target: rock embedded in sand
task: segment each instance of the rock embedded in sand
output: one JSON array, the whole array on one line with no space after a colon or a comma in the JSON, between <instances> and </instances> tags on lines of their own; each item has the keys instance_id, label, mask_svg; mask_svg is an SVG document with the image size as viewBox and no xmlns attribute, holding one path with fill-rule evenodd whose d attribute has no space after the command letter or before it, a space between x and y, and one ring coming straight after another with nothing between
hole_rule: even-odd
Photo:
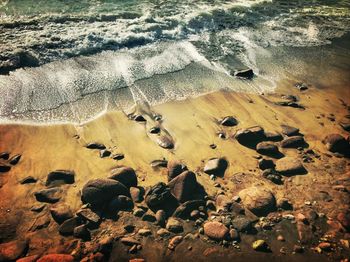
<instances>
[{"instance_id":1,"label":"rock embedded in sand","mask_svg":"<svg viewBox=\"0 0 350 262\"><path fill-rule=\"evenodd\" d=\"M221 125L226 126L233 127L231 126L236 126L238 123L238 121L232 116L227 116L223 118L220 122Z\"/></svg>"},{"instance_id":2,"label":"rock embedded in sand","mask_svg":"<svg viewBox=\"0 0 350 262\"><path fill-rule=\"evenodd\" d=\"M297 148L305 146L305 144L306 144L304 139L303 136L290 136L292 137L285 138L285 139L281 141L281 147L284 148Z\"/></svg>"},{"instance_id":3,"label":"rock embedded in sand","mask_svg":"<svg viewBox=\"0 0 350 262\"><path fill-rule=\"evenodd\" d=\"M47 254L49 255L45 255L37 260L37 262L74 262L74 257L72 255L64 254Z\"/></svg>"},{"instance_id":4,"label":"rock embedded in sand","mask_svg":"<svg viewBox=\"0 0 350 262\"><path fill-rule=\"evenodd\" d=\"M174 143L172 139L167 136L161 136L157 138L157 144L161 147L167 149L173 149L174 147Z\"/></svg>"},{"instance_id":5,"label":"rock embedded in sand","mask_svg":"<svg viewBox=\"0 0 350 262\"><path fill-rule=\"evenodd\" d=\"M0 159L7 160L9 159L10 153L8 152L1 152L0 155Z\"/></svg>"},{"instance_id":6,"label":"rock embedded in sand","mask_svg":"<svg viewBox=\"0 0 350 262\"><path fill-rule=\"evenodd\" d=\"M237 131L236 135L235 136L236 140L241 144L248 147L255 148L258 143L266 139L264 130L262 127L258 126L254 126L249 128Z\"/></svg>"},{"instance_id":7,"label":"rock embedded in sand","mask_svg":"<svg viewBox=\"0 0 350 262\"><path fill-rule=\"evenodd\" d=\"M111 174L112 175L107 178L115 180L121 183L128 188L132 187L136 187L138 182L137 179L137 177L134 169L130 167L118 167L113 169L112 168Z\"/></svg>"},{"instance_id":8,"label":"rock embedded in sand","mask_svg":"<svg viewBox=\"0 0 350 262\"><path fill-rule=\"evenodd\" d=\"M45 215L41 215L35 219L35 221L29 230L33 232L41 229L46 228L48 227L51 221L49 217Z\"/></svg>"},{"instance_id":9,"label":"rock embedded in sand","mask_svg":"<svg viewBox=\"0 0 350 262\"><path fill-rule=\"evenodd\" d=\"M170 217L167 222L166 227L167 230L174 233L179 233L183 231L183 227L181 222L177 219L172 217Z\"/></svg>"},{"instance_id":10,"label":"rock embedded in sand","mask_svg":"<svg viewBox=\"0 0 350 262\"><path fill-rule=\"evenodd\" d=\"M183 239L183 237L181 236L176 236L172 238L169 243L168 248L171 250L175 250L176 246L180 244Z\"/></svg>"},{"instance_id":11,"label":"rock embedded in sand","mask_svg":"<svg viewBox=\"0 0 350 262\"><path fill-rule=\"evenodd\" d=\"M40 202L55 203L59 201L61 199L63 191L61 188L57 187L53 187L53 188L46 189L35 192L34 194L36 198L36 200Z\"/></svg>"},{"instance_id":12,"label":"rock embedded in sand","mask_svg":"<svg viewBox=\"0 0 350 262\"><path fill-rule=\"evenodd\" d=\"M78 217L72 217L72 218L65 220L59 227L59 233L64 236L66 236L73 235L74 231L74 229L78 226L82 224L82 222L80 218Z\"/></svg>"},{"instance_id":13,"label":"rock embedded in sand","mask_svg":"<svg viewBox=\"0 0 350 262\"><path fill-rule=\"evenodd\" d=\"M88 143L85 147L89 149L97 149L101 150L106 149L106 146L100 143L94 142L90 142L92 143Z\"/></svg>"},{"instance_id":14,"label":"rock embedded in sand","mask_svg":"<svg viewBox=\"0 0 350 262\"><path fill-rule=\"evenodd\" d=\"M115 180L111 179L95 179L87 182L82 190L82 199L83 203L89 203L93 206L100 208L111 200L116 196L121 195L129 196L129 190L121 183Z\"/></svg>"},{"instance_id":15,"label":"rock embedded in sand","mask_svg":"<svg viewBox=\"0 0 350 262\"><path fill-rule=\"evenodd\" d=\"M100 153L100 158L110 157L109 156L111 155L111 151L110 151L106 149L102 149L104 150L100 150L99 155Z\"/></svg>"},{"instance_id":16,"label":"rock embedded in sand","mask_svg":"<svg viewBox=\"0 0 350 262\"><path fill-rule=\"evenodd\" d=\"M331 134L327 136L326 137L323 141L325 143L327 150L328 150L334 153L348 153L350 152L350 148L349 141L346 140L342 135L338 134Z\"/></svg>"},{"instance_id":17,"label":"rock embedded in sand","mask_svg":"<svg viewBox=\"0 0 350 262\"><path fill-rule=\"evenodd\" d=\"M195 198L199 188L199 185L196 179L196 175L192 172L190 171L186 171L184 172L173 179L168 183L168 187L170 188L171 192L179 202L183 202L194 199Z\"/></svg>"},{"instance_id":18,"label":"rock embedded in sand","mask_svg":"<svg viewBox=\"0 0 350 262\"><path fill-rule=\"evenodd\" d=\"M276 155L280 153L278 148L277 145L274 144L270 142L261 142L257 144L256 149L257 152L264 155Z\"/></svg>"},{"instance_id":19,"label":"rock embedded in sand","mask_svg":"<svg viewBox=\"0 0 350 262\"><path fill-rule=\"evenodd\" d=\"M274 196L271 191L267 189L255 187L250 187L239 192L239 195L245 207L253 213L258 216L265 216L276 209L276 201Z\"/></svg>"},{"instance_id":20,"label":"rock embedded in sand","mask_svg":"<svg viewBox=\"0 0 350 262\"><path fill-rule=\"evenodd\" d=\"M166 168L168 164L168 161L164 159L160 159L162 160L154 160L150 163L151 167L155 168L159 167L163 167Z\"/></svg>"},{"instance_id":21,"label":"rock embedded in sand","mask_svg":"<svg viewBox=\"0 0 350 262\"><path fill-rule=\"evenodd\" d=\"M160 128L156 126L157 127L154 127L150 128L149 133L154 134L159 134L161 130Z\"/></svg>"},{"instance_id":22,"label":"rock embedded in sand","mask_svg":"<svg viewBox=\"0 0 350 262\"><path fill-rule=\"evenodd\" d=\"M139 114L138 114L133 116L133 120L137 122L146 122L146 119L144 118L145 117Z\"/></svg>"},{"instance_id":23,"label":"rock embedded in sand","mask_svg":"<svg viewBox=\"0 0 350 262\"><path fill-rule=\"evenodd\" d=\"M50 208L50 212L53 219L59 224L61 224L66 220L73 217L73 214L69 206L65 205L66 204L62 204L60 205L54 206Z\"/></svg>"},{"instance_id":24,"label":"rock embedded in sand","mask_svg":"<svg viewBox=\"0 0 350 262\"><path fill-rule=\"evenodd\" d=\"M24 240L16 240L9 242L0 244L0 261L14 261L19 258L23 256L27 251L28 247L28 241Z\"/></svg>"},{"instance_id":25,"label":"rock embedded in sand","mask_svg":"<svg viewBox=\"0 0 350 262\"><path fill-rule=\"evenodd\" d=\"M339 124L345 131L350 132L350 123L339 123Z\"/></svg>"},{"instance_id":26,"label":"rock embedded in sand","mask_svg":"<svg viewBox=\"0 0 350 262\"><path fill-rule=\"evenodd\" d=\"M275 166L276 171L282 175L287 175L285 176L292 175L304 174L307 172L305 168L299 160L293 157L285 157L276 161L276 168Z\"/></svg>"},{"instance_id":27,"label":"rock embedded in sand","mask_svg":"<svg viewBox=\"0 0 350 262\"><path fill-rule=\"evenodd\" d=\"M18 154L14 156L9 159L9 163L12 165L14 165L18 164L19 160L20 162L21 156L22 155Z\"/></svg>"},{"instance_id":28,"label":"rock embedded in sand","mask_svg":"<svg viewBox=\"0 0 350 262\"><path fill-rule=\"evenodd\" d=\"M167 162L168 176L168 181L170 181L182 173L187 170L187 166L182 163L176 160L171 160Z\"/></svg>"},{"instance_id":29,"label":"rock embedded in sand","mask_svg":"<svg viewBox=\"0 0 350 262\"><path fill-rule=\"evenodd\" d=\"M11 167L11 166L5 163L0 161L0 173L4 173L10 171Z\"/></svg>"},{"instance_id":30,"label":"rock embedded in sand","mask_svg":"<svg viewBox=\"0 0 350 262\"><path fill-rule=\"evenodd\" d=\"M49 186L53 185L52 184L56 185L65 184L73 184L75 181L75 175L74 171L66 170L55 170L57 171L50 172L47 177L46 184L44 185Z\"/></svg>"},{"instance_id":31,"label":"rock embedded in sand","mask_svg":"<svg viewBox=\"0 0 350 262\"><path fill-rule=\"evenodd\" d=\"M299 134L299 129L288 125L281 125L282 131L283 134L289 136L295 136Z\"/></svg>"},{"instance_id":32,"label":"rock embedded in sand","mask_svg":"<svg viewBox=\"0 0 350 262\"><path fill-rule=\"evenodd\" d=\"M26 177L19 181L21 185L22 184L27 184L36 183L37 181L37 179L31 176L27 176L29 177Z\"/></svg>"},{"instance_id":33,"label":"rock embedded in sand","mask_svg":"<svg viewBox=\"0 0 350 262\"><path fill-rule=\"evenodd\" d=\"M226 170L228 166L228 163L226 159L224 158L212 158L211 160L210 158L204 167L203 171L208 174L211 175L220 176L218 177L223 177Z\"/></svg>"},{"instance_id":34,"label":"rock embedded in sand","mask_svg":"<svg viewBox=\"0 0 350 262\"><path fill-rule=\"evenodd\" d=\"M252 69L247 69L243 70L239 70L234 72L234 76L236 77L248 79L252 79L254 77L254 73Z\"/></svg>"},{"instance_id":35,"label":"rock embedded in sand","mask_svg":"<svg viewBox=\"0 0 350 262\"><path fill-rule=\"evenodd\" d=\"M206 222L204 225L204 234L210 238L216 240L216 241L220 241L225 239L228 238L229 233L229 229L223 224L219 222L215 221L211 222Z\"/></svg>"},{"instance_id":36,"label":"rock embedded in sand","mask_svg":"<svg viewBox=\"0 0 350 262\"><path fill-rule=\"evenodd\" d=\"M275 165L273 161L273 160L263 158L259 160L258 163L259 168L262 170L270 169L275 167Z\"/></svg>"}]
</instances>

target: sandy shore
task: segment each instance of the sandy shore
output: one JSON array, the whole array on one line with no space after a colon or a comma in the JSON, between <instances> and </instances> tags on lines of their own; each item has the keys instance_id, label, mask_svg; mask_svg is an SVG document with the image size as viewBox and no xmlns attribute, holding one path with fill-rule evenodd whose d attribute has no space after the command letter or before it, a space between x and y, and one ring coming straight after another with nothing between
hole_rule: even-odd
<instances>
[{"instance_id":1,"label":"sandy shore","mask_svg":"<svg viewBox=\"0 0 350 262\"><path fill-rule=\"evenodd\" d=\"M311 86L303 92L296 88L292 82L282 82L274 94L257 95L221 91L182 101L176 101L151 107L140 105L132 112L109 112L95 120L80 126L70 125L35 126L29 125L0 125L0 153L5 151L22 156L19 162L8 172L0 173L0 243L29 238L29 247L20 256L41 255L51 253L73 254L77 260L95 253L93 247L104 237L111 236L115 239L114 246L104 258L110 257L110 261L127 261L132 258L143 258L147 261L181 261L207 261L218 257L254 260L260 257L271 260L326 260L330 258L338 261L350 256L349 249L346 245L349 235L338 221L338 214L349 209L350 161L345 157L329 152L322 141L327 135L336 133L348 138L349 134L338 123L348 123L350 99L348 88L338 89L326 88L321 90ZM306 234L312 238L304 242L298 221L283 228L283 219L269 230L262 230L255 234L241 234L240 250L231 246L222 247L226 243L209 241L206 236L198 233L200 227L195 227L193 222L182 221L185 229L183 233L161 238L155 234L160 227L133 216L131 212L122 212L118 221L104 220L98 228L91 231L92 240L84 242L72 236L64 237L58 233L58 224L50 217L50 203L39 213L30 210L39 204L34 197L35 192L44 188L48 173L55 170L71 170L75 172L75 183L61 186L65 193L56 205L66 203L74 213L82 207L81 190L88 180L108 177L112 169L118 166L132 167L136 172L139 186L146 188L161 182L167 183L167 168L153 168L150 163L158 159L179 160L195 173L197 180L213 200L222 193L230 200L243 189L253 186L270 190L277 200L287 198L293 205L293 211L282 210L272 213L275 217L290 214L298 218L298 214L305 215L315 230ZM256 158L259 154L253 149L243 146L234 138L237 131L257 125L262 127L266 132L281 132L281 124L298 128L309 146L304 150L281 148L280 142L276 142L282 154L302 160L308 149L312 149L315 154L308 163L303 163L308 174L285 177L282 185L278 185L263 177ZM134 235L141 243L142 249L133 254L128 253L129 247L121 244L118 238L127 235L123 227L129 223L136 225L136 230L146 227L151 229L152 235L145 237ZM213 180L202 170L210 158L226 158L228 166L223 177ZM110 157L101 158L98 150L87 149L85 145L91 142L97 142L105 145L112 155L123 154L124 158L118 161ZM293 95L299 98L298 103L306 109L278 105L274 102L286 101L281 95ZM270 247L271 253L254 251L250 244L256 239L264 239ZM176 235L185 236L192 232L194 239L187 237L172 251L167 248L170 239ZM157 140L161 136L168 136L174 143L174 149L164 149L158 145ZM237 126L227 127L220 125L220 118L232 115L238 122ZM326 252L315 249L320 241L330 243L332 251ZM146 121L138 122L130 119L127 114L135 112L143 116ZM48 222L33 231L33 225L44 216ZM29 176L37 179L37 183L23 184L19 182ZM314 223L307 215L312 209L320 217ZM304 246L304 253L292 255L296 245ZM152 134L148 131L155 126L160 127L160 134ZM285 242L275 240L279 234L284 235ZM341 191L333 189L337 185L344 185ZM162 116L160 121L153 120L155 115ZM283 246L286 250L286 255L280 250ZM219 137L219 133L224 134L225 138Z\"/></svg>"}]
</instances>

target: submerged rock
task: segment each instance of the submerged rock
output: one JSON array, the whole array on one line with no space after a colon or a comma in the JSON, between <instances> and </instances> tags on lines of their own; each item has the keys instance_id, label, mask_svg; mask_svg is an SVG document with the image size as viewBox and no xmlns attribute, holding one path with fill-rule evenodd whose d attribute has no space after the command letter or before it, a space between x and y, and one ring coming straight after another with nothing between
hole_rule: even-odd
<instances>
[{"instance_id":1,"label":"submerged rock","mask_svg":"<svg viewBox=\"0 0 350 262\"><path fill-rule=\"evenodd\" d=\"M204 172L210 175L214 175L216 176L223 177L226 170L228 166L228 163L226 159L222 158L213 158L209 160L208 161L204 167Z\"/></svg>"},{"instance_id":2,"label":"submerged rock","mask_svg":"<svg viewBox=\"0 0 350 262\"><path fill-rule=\"evenodd\" d=\"M276 201L274 196L271 191L270 191L266 189L254 187L250 187L239 192L239 195L245 207L257 216L265 216L276 209Z\"/></svg>"}]
</instances>

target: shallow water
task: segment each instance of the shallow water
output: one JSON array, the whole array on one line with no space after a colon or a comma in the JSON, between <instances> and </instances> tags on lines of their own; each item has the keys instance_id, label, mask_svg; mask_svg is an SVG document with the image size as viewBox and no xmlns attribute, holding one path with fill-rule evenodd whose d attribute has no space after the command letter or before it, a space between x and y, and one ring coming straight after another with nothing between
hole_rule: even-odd
<instances>
[{"instance_id":1,"label":"shallow water","mask_svg":"<svg viewBox=\"0 0 350 262\"><path fill-rule=\"evenodd\" d=\"M272 92L280 79L294 78L323 87L348 84L349 57L348 38L346 34L350 28L350 1L344 1L242 1L209 0L185 1L25 1L9 1L0 1L0 72L11 74L0 76L0 118L2 122L23 121L46 123L60 121L82 123L110 109L124 109L139 101L155 104L175 99L183 99L224 88L241 92ZM237 80L230 75L234 70L250 67L257 75L252 81ZM28 66L35 67L14 70Z\"/></svg>"}]
</instances>

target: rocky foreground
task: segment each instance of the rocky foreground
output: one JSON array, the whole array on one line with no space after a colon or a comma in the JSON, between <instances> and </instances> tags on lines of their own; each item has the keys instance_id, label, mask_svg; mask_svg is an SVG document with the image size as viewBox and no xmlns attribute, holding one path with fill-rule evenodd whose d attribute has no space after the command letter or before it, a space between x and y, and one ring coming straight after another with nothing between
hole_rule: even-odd
<instances>
[{"instance_id":1,"label":"rocky foreground","mask_svg":"<svg viewBox=\"0 0 350 262\"><path fill-rule=\"evenodd\" d=\"M206 95L192 102L180 102L153 109L143 105L127 115L116 113L79 127L67 126L37 127L1 126L0 163L1 194L0 207L0 261L207 261L220 258L237 260L302 261L324 260L347 261L349 256L350 226L349 196L350 186L350 148L349 139L350 107L344 100L332 99L333 93L325 94L299 83L293 94L249 96L223 93Z\"/></svg>"}]
</instances>

